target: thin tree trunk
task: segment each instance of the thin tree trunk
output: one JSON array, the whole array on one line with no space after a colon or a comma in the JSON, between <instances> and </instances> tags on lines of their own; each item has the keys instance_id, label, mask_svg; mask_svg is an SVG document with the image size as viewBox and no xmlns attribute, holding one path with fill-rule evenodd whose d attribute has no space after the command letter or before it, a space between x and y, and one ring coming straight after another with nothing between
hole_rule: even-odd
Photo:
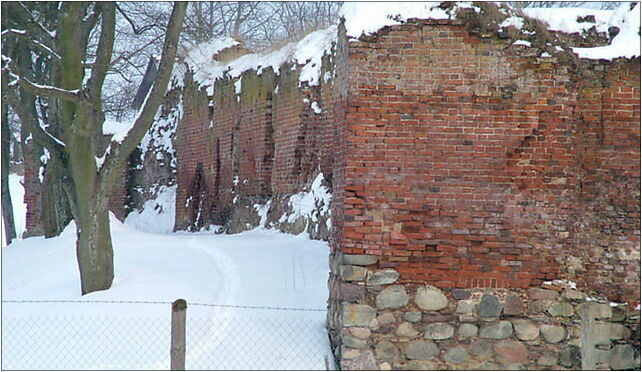
<instances>
[{"instance_id":1,"label":"thin tree trunk","mask_svg":"<svg viewBox=\"0 0 642 372\"><path fill-rule=\"evenodd\" d=\"M84 218L80 218L77 227L77 256L81 280L82 294L85 294L110 288L114 277L113 262L113 252L110 232L109 219L109 215L106 205L106 201L96 201L87 208L88 217Z\"/></svg>"},{"instance_id":2,"label":"thin tree trunk","mask_svg":"<svg viewBox=\"0 0 642 372\"><path fill-rule=\"evenodd\" d=\"M2 197L1 201L2 205L2 213L5 235L6 244L9 245L12 240L16 238L16 231L9 185L9 167L10 155L9 151L10 141L10 132L8 118L7 105L3 102L2 107L1 134L1 149L2 153L1 168L1 191Z\"/></svg>"}]
</instances>

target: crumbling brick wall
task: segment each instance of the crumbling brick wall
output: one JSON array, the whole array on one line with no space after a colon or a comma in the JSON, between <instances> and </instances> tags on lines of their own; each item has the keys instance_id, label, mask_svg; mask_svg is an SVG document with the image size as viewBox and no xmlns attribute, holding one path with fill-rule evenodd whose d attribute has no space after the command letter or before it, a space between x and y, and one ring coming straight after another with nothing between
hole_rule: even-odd
<instances>
[{"instance_id":1,"label":"crumbling brick wall","mask_svg":"<svg viewBox=\"0 0 642 372\"><path fill-rule=\"evenodd\" d=\"M565 255L568 260L566 270L584 284L610 296L615 301L630 301L639 302L640 280L640 60L620 60L610 63L587 63L583 67L578 88L578 142L580 155L577 167L580 174L580 187L578 201L574 206L575 220L569 249Z\"/></svg>"},{"instance_id":2,"label":"crumbling brick wall","mask_svg":"<svg viewBox=\"0 0 642 372\"><path fill-rule=\"evenodd\" d=\"M535 50L493 36L472 34L463 20L412 20L405 24L382 28L376 34L341 44L336 59L346 61L347 101L344 121L337 128L345 145L335 165L333 218L335 222L331 257L329 326L337 360L344 369L392 369L509 368L540 368L544 365L579 369L578 317L570 323L564 319L580 315L580 307L574 310L574 302L589 300L585 292L558 300L557 291L549 298L539 297L538 287L561 291L547 282L558 278L573 281L593 296L604 296L601 301L627 301L632 308L639 303L640 205L639 59L592 63L562 56L542 56ZM636 366L634 353L622 360L619 353L640 341L635 311L612 352L601 350L601 367ZM487 303L453 304L468 297L473 290L494 302L497 318L484 320ZM561 338L550 339L550 328L572 323L577 325L560 331ZM522 299L524 305L515 313L505 296ZM523 337L522 322L532 325L535 338ZM503 335L480 332L487 327L505 328ZM529 355L547 355L548 360L525 357ZM487 355L478 354L482 343L489 351ZM536 339L542 335L543 343L522 343ZM624 318L612 316L607 318L618 323ZM557 311L557 307L568 309L566 316Z\"/></svg>"},{"instance_id":3,"label":"crumbling brick wall","mask_svg":"<svg viewBox=\"0 0 642 372\"><path fill-rule=\"evenodd\" d=\"M618 222L617 230L597 229L591 238L617 240L625 235L625 250L634 255L639 244L639 219L635 209L639 202L639 180L634 179L639 172L639 135L637 131L635 81L627 82L624 89L611 85L602 93L630 106L601 112L601 122L618 143L619 153L610 144L594 149L577 117L583 113L577 98L578 86L569 67L553 58L523 57L521 47L509 45L504 41L471 35L456 21L425 21L385 28L372 37L349 43L349 92L345 141L351 143L345 159L345 213L340 246L343 253L380 255L379 267L399 270L402 282L430 283L440 287L529 287L560 277L567 263L559 253L586 249L571 236L578 214L589 213L579 202L591 192L601 195L600 200L625 205L626 223ZM620 63L614 72L636 76L635 62ZM609 174L589 170L587 176L581 164L593 164L586 156L601 160L592 166ZM597 219L606 223L607 205L600 205ZM614 275L608 275L614 291L624 283ZM625 162L611 162L617 154ZM616 191L618 200L605 196ZM629 280L632 295L637 284ZM588 180L598 183L587 189Z\"/></svg>"},{"instance_id":4,"label":"crumbling brick wall","mask_svg":"<svg viewBox=\"0 0 642 372\"><path fill-rule=\"evenodd\" d=\"M303 190L320 172L324 174L328 185L332 176L332 149L336 142L334 127L334 97L330 79L312 87L299 81L301 66L286 64L276 73L270 68L262 71L248 70L239 77L219 79L214 82L213 96L209 97L188 79L184 90L185 113L177 134L178 179L176 229L199 228L210 224L226 225L228 232L237 232L258 225L259 219L253 206L272 200L281 202L273 204L268 216L270 221L275 222L281 217L286 201L283 197ZM321 69L321 76L332 76L331 64L327 55Z\"/></svg>"}]
</instances>

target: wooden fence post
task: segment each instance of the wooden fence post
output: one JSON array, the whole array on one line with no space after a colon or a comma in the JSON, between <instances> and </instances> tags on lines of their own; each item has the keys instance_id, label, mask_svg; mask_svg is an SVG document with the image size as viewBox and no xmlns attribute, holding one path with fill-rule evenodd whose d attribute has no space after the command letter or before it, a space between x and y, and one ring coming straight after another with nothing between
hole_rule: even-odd
<instances>
[{"instance_id":1,"label":"wooden fence post","mask_svg":"<svg viewBox=\"0 0 642 372\"><path fill-rule=\"evenodd\" d=\"M170 366L171 370L185 370L186 338L186 313L187 305L186 301L182 299L178 299L172 303L171 328L171 346L170 355L171 353Z\"/></svg>"},{"instance_id":2,"label":"wooden fence post","mask_svg":"<svg viewBox=\"0 0 642 372\"><path fill-rule=\"evenodd\" d=\"M596 312L594 304L589 304L580 311L581 321L581 332L580 336L581 344L581 354L582 370L594 370L596 367L595 333L595 322Z\"/></svg>"}]
</instances>

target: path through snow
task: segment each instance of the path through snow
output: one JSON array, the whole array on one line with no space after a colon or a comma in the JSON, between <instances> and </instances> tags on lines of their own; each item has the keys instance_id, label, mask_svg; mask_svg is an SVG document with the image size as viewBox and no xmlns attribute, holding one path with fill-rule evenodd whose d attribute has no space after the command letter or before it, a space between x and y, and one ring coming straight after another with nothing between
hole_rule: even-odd
<instances>
[{"instance_id":1,"label":"path through snow","mask_svg":"<svg viewBox=\"0 0 642 372\"><path fill-rule=\"evenodd\" d=\"M19 240L2 250L2 301L42 300L82 302L78 303L24 303L4 302L2 309L2 369L156 369L169 367L169 336L170 302L178 298L188 300L188 341L187 368L202 369L324 369L324 356L331 356L325 324L328 269L327 265L328 247L326 243L312 240L303 235L295 236L259 229L235 235L219 235L208 233L183 233L161 234L140 232L111 218L115 263L115 279L111 289L81 296L75 256L75 228L71 224L60 237L49 239L38 237ZM247 308L248 307L310 308L318 311L300 311ZM166 302L162 304L120 303L96 303L91 301L133 301ZM208 306L212 304L247 306L243 308Z\"/></svg>"}]
</instances>

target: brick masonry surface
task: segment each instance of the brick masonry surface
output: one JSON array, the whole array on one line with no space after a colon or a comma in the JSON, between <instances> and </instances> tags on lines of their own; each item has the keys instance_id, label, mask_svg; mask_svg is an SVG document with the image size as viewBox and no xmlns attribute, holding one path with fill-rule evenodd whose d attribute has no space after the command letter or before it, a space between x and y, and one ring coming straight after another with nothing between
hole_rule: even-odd
<instances>
[{"instance_id":1,"label":"brick masonry surface","mask_svg":"<svg viewBox=\"0 0 642 372\"><path fill-rule=\"evenodd\" d=\"M337 60L345 59L346 110L338 129L345 144L335 166L333 234L328 324L338 363L344 369L521 369L580 369L580 354L600 354L597 368L638 368L639 310L633 312L632 324L617 345L602 346L599 352L579 351L570 322L561 318L580 315L567 300L552 306L524 293L557 279L571 280L597 296L602 307L610 300L637 305L640 299L640 60L559 62L556 57L539 57L509 41L471 34L462 21L416 21L381 29L376 35L347 42L337 49ZM530 310L513 319L494 318L495 323L477 323L480 314L471 317L453 314L457 307L444 292L471 293L466 287L493 297L504 287ZM527 323L544 336L544 342L517 334L510 342L512 330ZM464 312L508 306L495 298L492 306L484 301L462 304ZM582 294L576 299L595 303L595 298ZM535 318L539 325L523 322ZM486 345L488 338L501 341ZM626 363L618 358L626 353Z\"/></svg>"},{"instance_id":2,"label":"brick masonry surface","mask_svg":"<svg viewBox=\"0 0 642 372\"><path fill-rule=\"evenodd\" d=\"M430 283L441 288L494 287L531 287L548 280L565 278L596 286L615 300L639 302L640 146L639 59L610 63L586 63L572 70L554 58L526 58L506 41L470 35L461 25L423 22L385 28L372 39L349 42L349 82L344 139L346 147L343 188L334 192L343 194L343 219L337 249L347 254L369 254L381 257L379 267L397 269L402 283Z\"/></svg>"}]
</instances>

